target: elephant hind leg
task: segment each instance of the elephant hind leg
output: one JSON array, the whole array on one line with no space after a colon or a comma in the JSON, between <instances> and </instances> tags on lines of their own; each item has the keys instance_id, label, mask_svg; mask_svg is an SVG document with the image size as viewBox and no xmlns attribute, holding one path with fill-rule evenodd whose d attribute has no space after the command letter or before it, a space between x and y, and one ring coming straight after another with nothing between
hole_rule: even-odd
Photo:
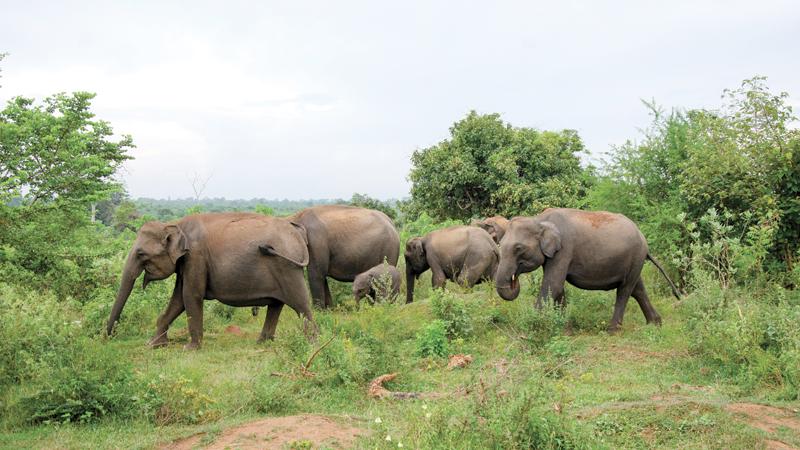
<instances>
[{"instance_id":1,"label":"elephant hind leg","mask_svg":"<svg viewBox=\"0 0 800 450\"><path fill-rule=\"evenodd\" d=\"M616 300L613 315L608 327L608 332L611 333L618 331L622 324L625 311L627 304L633 290L633 286L627 285L623 285L618 288L616 292Z\"/></svg>"},{"instance_id":2,"label":"elephant hind leg","mask_svg":"<svg viewBox=\"0 0 800 450\"><path fill-rule=\"evenodd\" d=\"M333 306L332 297L329 286L329 282L327 278L328 277L324 278L324 304L325 308L330 308Z\"/></svg>"},{"instance_id":3,"label":"elephant hind leg","mask_svg":"<svg viewBox=\"0 0 800 450\"><path fill-rule=\"evenodd\" d=\"M661 318L660 316L652 305L650 301L643 281L640 277L632 293L632 295L637 301L643 313L648 324L652 324L661 325Z\"/></svg>"},{"instance_id":4,"label":"elephant hind leg","mask_svg":"<svg viewBox=\"0 0 800 450\"><path fill-rule=\"evenodd\" d=\"M281 301L273 301L268 306L265 320L263 328L257 342L262 342L268 339L273 340L274 338L280 314L284 305Z\"/></svg>"}]
</instances>

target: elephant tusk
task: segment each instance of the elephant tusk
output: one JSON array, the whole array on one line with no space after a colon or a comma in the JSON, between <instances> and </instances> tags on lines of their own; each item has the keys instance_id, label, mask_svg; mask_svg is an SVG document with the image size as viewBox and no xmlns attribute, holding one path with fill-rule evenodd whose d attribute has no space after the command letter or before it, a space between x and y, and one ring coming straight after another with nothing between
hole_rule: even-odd
<instances>
[{"instance_id":1,"label":"elephant tusk","mask_svg":"<svg viewBox=\"0 0 800 450\"><path fill-rule=\"evenodd\" d=\"M512 274L511 281L514 281L516 277L516 274Z\"/></svg>"}]
</instances>

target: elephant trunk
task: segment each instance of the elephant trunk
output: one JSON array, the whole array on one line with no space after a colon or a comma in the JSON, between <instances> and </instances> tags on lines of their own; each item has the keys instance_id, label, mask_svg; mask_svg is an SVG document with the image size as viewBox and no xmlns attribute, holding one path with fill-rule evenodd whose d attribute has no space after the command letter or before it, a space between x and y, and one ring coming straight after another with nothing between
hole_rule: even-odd
<instances>
[{"instance_id":1,"label":"elephant trunk","mask_svg":"<svg viewBox=\"0 0 800 450\"><path fill-rule=\"evenodd\" d=\"M415 273L409 261L406 261L406 278L407 296L406 303L410 303L413 302L413 297L415 277Z\"/></svg>"},{"instance_id":2,"label":"elephant trunk","mask_svg":"<svg viewBox=\"0 0 800 450\"><path fill-rule=\"evenodd\" d=\"M114 325L119 319L122 310L133 288L135 281L143 271L143 266L136 258L135 247L129 254L124 269L120 287L107 324L107 335L111 335Z\"/></svg>"},{"instance_id":3,"label":"elephant trunk","mask_svg":"<svg viewBox=\"0 0 800 450\"><path fill-rule=\"evenodd\" d=\"M496 290L500 297L508 301L516 299L520 292L519 274L517 272L514 266L505 264L507 265L500 265L495 276Z\"/></svg>"}]
</instances>

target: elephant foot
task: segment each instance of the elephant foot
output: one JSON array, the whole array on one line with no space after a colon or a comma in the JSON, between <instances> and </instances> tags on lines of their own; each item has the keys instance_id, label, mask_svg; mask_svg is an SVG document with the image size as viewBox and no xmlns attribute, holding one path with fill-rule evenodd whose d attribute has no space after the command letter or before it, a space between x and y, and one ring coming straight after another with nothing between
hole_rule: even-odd
<instances>
[{"instance_id":1,"label":"elephant foot","mask_svg":"<svg viewBox=\"0 0 800 450\"><path fill-rule=\"evenodd\" d=\"M201 345L200 344L200 343L195 342L191 342L183 346L184 350L191 351L199 350Z\"/></svg>"},{"instance_id":2,"label":"elephant foot","mask_svg":"<svg viewBox=\"0 0 800 450\"><path fill-rule=\"evenodd\" d=\"M662 324L662 322L661 317L657 316L655 317L647 320L646 323L648 324L652 324L660 327Z\"/></svg>"},{"instance_id":3,"label":"elephant foot","mask_svg":"<svg viewBox=\"0 0 800 450\"><path fill-rule=\"evenodd\" d=\"M275 339L274 335L272 336L259 336L258 340L257 338L257 343L261 344L267 341L274 341Z\"/></svg>"},{"instance_id":4,"label":"elephant foot","mask_svg":"<svg viewBox=\"0 0 800 450\"><path fill-rule=\"evenodd\" d=\"M147 345L153 349L166 347L169 343L169 341L165 334L154 337L149 341Z\"/></svg>"},{"instance_id":5,"label":"elephant foot","mask_svg":"<svg viewBox=\"0 0 800 450\"><path fill-rule=\"evenodd\" d=\"M615 334L619 333L621 330L621 325L619 324L612 324L608 326L607 330L608 334L614 335Z\"/></svg>"}]
</instances>

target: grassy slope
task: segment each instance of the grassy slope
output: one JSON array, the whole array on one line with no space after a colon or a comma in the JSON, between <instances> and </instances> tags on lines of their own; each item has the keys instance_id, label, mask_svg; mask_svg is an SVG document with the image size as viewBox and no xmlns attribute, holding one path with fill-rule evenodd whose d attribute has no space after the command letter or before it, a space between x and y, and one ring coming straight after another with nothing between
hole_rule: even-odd
<instances>
[{"instance_id":1,"label":"grassy slope","mask_svg":"<svg viewBox=\"0 0 800 450\"><path fill-rule=\"evenodd\" d=\"M448 286L468 307L475 327L470 337L450 341L450 353L470 353L475 359L467 369L449 371L445 359L421 359L415 355L415 336L432 318L428 288L422 286L414 305L365 307L359 312L342 310L316 315L323 331L320 343L334 332L338 337L311 366L317 378L296 380L270 376L271 371L287 373L311 352L302 342L299 320L288 310L282 316L276 341L259 346L255 341L264 317L251 318L248 310L240 309L231 320L208 320L203 350L187 354L180 346L188 340L183 317L173 326L171 347L154 351L144 347L144 336L122 336L107 343L132 362L141 375L152 380L181 378L192 388L214 400L206 423L156 426L150 421L107 421L92 425L37 426L0 435L0 446L7 448L146 448L200 432L209 432L208 440L225 427L269 415L284 415L302 412L355 416L357 423L373 431L372 437L361 442L365 448L394 447L401 441L406 448L479 448L487 445L506 446L490 438L516 433L506 422L528 416L535 421L543 407L576 427L577 439L591 439L591 447L626 448L758 448L766 435L738 421L723 408L731 400L734 390L689 353L679 308L673 307L674 299L658 294L654 303L664 319L664 327L645 326L637 303L629 302L624 329L619 335L609 336L601 329L612 311L612 294L568 291L570 323L564 334L543 345L532 343L516 320L531 308L531 289L524 286L523 295L516 302L502 302L487 285L470 293ZM394 391L443 392L443 398L422 400L377 400L366 398L366 384L374 374L357 368L359 347L352 339L356 330L365 330L395 350L379 367L400 373L397 379L386 386ZM784 431L779 433L783 441L800 447L800 438ZM239 325L246 335L225 333L228 324ZM532 409L520 412L520 398L531 398Z\"/></svg>"}]
</instances>

